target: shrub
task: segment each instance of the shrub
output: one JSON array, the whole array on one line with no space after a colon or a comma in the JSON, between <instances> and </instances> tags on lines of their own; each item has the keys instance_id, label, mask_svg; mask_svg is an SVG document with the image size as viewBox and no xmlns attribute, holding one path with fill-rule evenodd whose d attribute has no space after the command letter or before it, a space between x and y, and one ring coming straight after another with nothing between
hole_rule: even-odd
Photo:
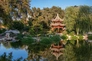
<instances>
[{"instance_id":1,"label":"shrub","mask_svg":"<svg viewBox=\"0 0 92 61\"><path fill-rule=\"evenodd\" d=\"M79 36L79 40L83 40L83 36L81 35L77 35Z\"/></svg>"},{"instance_id":2,"label":"shrub","mask_svg":"<svg viewBox=\"0 0 92 61\"><path fill-rule=\"evenodd\" d=\"M42 38L40 42L42 44L49 45L53 42L52 41L49 37L46 37Z\"/></svg>"},{"instance_id":3,"label":"shrub","mask_svg":"<svg viewBox=\"0 0 92 61\"><path fill-rule=\"evenodd\" d=\"M30 26L24 26L24 27L23 31L27 31L28 32L30 28Z\"/></svg>"},{"instance_id":4,"label":"shrub","mask_svg":"<svg viewBox=\"0 0 92 61\"><path fill-rule=\"evenodd\" d=\"M57 35L50 37L53 42L55 43L59 43L61 39L62 38L58 35Z\"/></svg>"},{"instance_id":5,"label":"shrub","mask_svg":"<svg viewBox=\"0 0 92 61\"><path fill-rule=\"evenodd\" d=\"M88 39L91 40L92 40L92 35L88 35Z\"/></svg>"},{"instance_id":6,"label":"shrub","mask_svg":"<svg viewBox=\"0 0 92 61\"><path fill-rule=\"evenodd\" d=\"M61 37L64 41L65 40L68 38L66 35L62 35Z\"/></svg>"},{"instance_id":7,"label":"shrub","mask_svg":"<svg viewBox=\"0 0 92 61\"><path fill-rule=\"evenodd\" d=\"M32 44L33 42L34 44L34 38L33 40L32 36L28 36L24 38L21 39L23 40L21 40L23 44L28 45Z\"/></svg>"},{"instance_id":8,"label":"shrub","mask_svg":"<svg viewBox=\"0 0 92 61\"><path fill-rule=\"evenodd\" d=\"M23 35L22 34L18 34L16 38L17 40L21 40L23 37Z\"/></svg>"},{"instance_id":9,"label":"shrub","mask_svg":"<svg viewBox=\"0 0 92 61\"><path fill-rule=\"evenodd\" d=\"M0 33L6 32L5 31L5 29L0 29Z\"/></svg>"},{"instance_id":10,"label":"shrub","mask_svg":"<svg viewBox=\"0 0 92 61\"><path fill-rule=\"evenodd\" d=\"M9 28L12 29L22 30L24 28L24 24L22 22L18 21L14 21L10 26L9 24Z\"/></svg>"},{"instance_id":11,"label":"shrub","mask_svg":"<svg viewBox=\"0 0 92 61\"><path fill-rule=\"evenodd\" d=\"M77 40L78 39L77 36L71 36L71 40Z\"/></svg>"}]
</instances>

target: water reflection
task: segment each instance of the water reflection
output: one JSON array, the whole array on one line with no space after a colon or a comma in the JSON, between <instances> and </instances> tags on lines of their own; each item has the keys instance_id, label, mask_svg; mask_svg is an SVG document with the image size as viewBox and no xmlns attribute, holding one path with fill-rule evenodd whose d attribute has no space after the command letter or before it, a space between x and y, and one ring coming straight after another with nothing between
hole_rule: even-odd
<instances>
[{"instance_id":1,"label":"water reflection","mask_svg":"<svg viewBox=\"0 0 92 61\"><path fill-rule=\"evenodd\" d=\"M0 56L4 53L6 53L8 55L11 51L12 53L13 59L12 57L13 60L17 59L21 57L25 59L26 57L27 59L28 54L26 50L24 49L18 48L16 49L11 47L10 43L1 43L0 46Z\"/></svg>"},{"instance_id":2,"label":"water reflection","mask_svg":"<svg viewBox=\"0 0 92 61\"><path fill-rule=\"evenodd\" d=\"M51 50L48 48L44 48L47 46L44 46L38 43L33 44L29 45L28 46L23 44L19 41L17 42L10 42L4 43L4 42L0 44L0 57L3 53L4 55L4 52L8 55L11 51L12 53L13 58L11 59L15 60L22 57L23 58L22 61L25 59L27 60L25 61L56 61L56 57L55 56L51 54ZM62 57L63 56L60 56L58 61L60 60L61 61Z\"/></svg>"}]
</instances>

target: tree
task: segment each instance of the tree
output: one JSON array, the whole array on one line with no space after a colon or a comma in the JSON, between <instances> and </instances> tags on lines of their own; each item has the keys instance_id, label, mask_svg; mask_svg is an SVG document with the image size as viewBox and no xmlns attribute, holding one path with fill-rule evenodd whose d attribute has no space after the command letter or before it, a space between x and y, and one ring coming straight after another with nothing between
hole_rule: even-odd
<instances>
[{"instance_id":1,"label":"tree","mask_svg":"<svg viewBox=\"0 0 92 61\"><path fill-rule=\"evenodd\" d=\"M2 20L2 22L5 26L6 25L12 22L12 20L9 14L10 9L9 8L9 1L2 0L1 2L0 0L0 20ZM4 3L6 4L3 4Z\"/></svg>"},{"instance_id":2,"label":"tree","mask_svg":"<svg viewBox=\"0 0 92 61\"><path fill-rule=\"evenodd\" d=\"M48 33L45 31L49 31L50 27L50 25L51 19L55 18L58 12L59 15L60 13L60 17L63 18L64 16L64 10L63 10L59 7L54 6L51 8L45 8L41 10L42 9L34 7L31 9L31 13L33 14L29 14L33 17L31 17L32 21L32 27L36 26L37 25L41 25L42 29L43 32L44 30L44 33Z\"/></svg>"},{"instance_id":3,"label":"tree","mask_svg":"<svg viewBox=\"0 0 92 61\"><path fill-rule=\"evenodd\" d=\"M4 18L3 19L4 24L6 25L10 24L12 20L24 19L22 20L25 21L27 17L28 13L30 13L30 4L29 6L30 0L1 0L0 3L0 9L3 9L3 11L2 15L4 14L5 15L0 17ZM3 3L4 3L4 4L3 5Z\"/></svg>"},{"instance_id":4,"label":"tree","mask_svg":"<svg viewBox=\"0 0 92 61\"><path fill-rule=\"evenodd\" d=\"M71 7L73 6L66 8L65 11L65 19L66 29L70 32L74 30L75 30L74 27L74 26L76 22L75 22L77 18L78 12L78 7Z\"/></svg>"},{"instance_id":5,"label":"tree","mask_svg":"<svg viewBox=\"0 0 92 61\"><path fill-rule=\"evenodd\" d=\"M70 31L68 32L74 31L76 35L77 33L77 35L80 34L85 34L87 32L92 31L92 27L91 22L92 20L90 19L91 17L90 16L92 12L90 7L88 6L72 6L65 9L65 20L67 31Z\"/></svg>"},{"instance_id":6,"label":"tree","mask_svg":"<svg viewBox=\"0 0 92 61\"><path fill-rule=\"evenodd\" d=\"M24 24L20 21L13 21L11 25L10 24L10 29L14 29L21 30L24 28Z\"/></svg>"},{"instance_id":7,"label":"tree","mask_svg":"<svg viewBox=\"0 0 92 61\"><path fill-rule=\"evenodd\" d=\"M92 31L92 29L91 22L92 24L90 17L89 17L92 12L89 10L92 9L88 6L80 6L79 11L78 17L78 21L77 22L80 26L76 27L80 29L79 32L83 34L88 33L86 32ZM83 26L81 26L81 25L82 25Z\"/></svg>"}]
</instances>

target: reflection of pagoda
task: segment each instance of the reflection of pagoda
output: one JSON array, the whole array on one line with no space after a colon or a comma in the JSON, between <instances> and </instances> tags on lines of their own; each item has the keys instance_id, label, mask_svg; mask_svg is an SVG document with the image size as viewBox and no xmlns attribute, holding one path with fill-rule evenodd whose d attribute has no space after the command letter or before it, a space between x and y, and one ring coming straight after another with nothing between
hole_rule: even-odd
<instances>
[{"instance_id":1,"label":"reflection of pagoda","mask_svg":"<svg viewBox=\"0 0 92 61\"><path fill-rule=\"evenodd\" d=\"M57 61L59 57L63 54L64 46L63 42L61 40L60 43L58 45L54 44L51 45L50 50L51 48L51 52L56 58Z\"/></svg>"},{"instance_id":2,"label":"reflection of pagoda","mask_svg":"<svg viewBox=\"0 0 92 61\"><path fill-rule=\"evenodd\" d=\"M60 18L58 14L57 14L56 18L51 20L51 24L50 24L52 32L53 31L57 31L55 32L60 33L65 30L65 24L63 24L63 19Z\"/></svg>"}]
</instances>

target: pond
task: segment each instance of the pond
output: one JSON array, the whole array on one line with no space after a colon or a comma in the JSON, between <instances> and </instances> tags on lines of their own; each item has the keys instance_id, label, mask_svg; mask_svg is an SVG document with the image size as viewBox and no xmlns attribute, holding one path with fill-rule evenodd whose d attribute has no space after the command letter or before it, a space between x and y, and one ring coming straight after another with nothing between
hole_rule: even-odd
<instances>
[{"instance_id":1,"label":"pond","mask_svg":"<svg viewBox=\"0 0 92 61\"><path fill-rule=\"evenodd\" d=\"M20 44L19 46L15 43L17 46L16 48L14 45L13 43L13 45L9 42L6 43L6 42L3 43L2 41L0 44L0 55L1 57L3 55L3 57L5 52L8 57L11 52L12 54L13 58L12 56L12 61L16 60L17 61L19 59L21 60L19 61L24 61L22 60L29 61L39 61L37 60L41 61L45 61L43 60L48 61L50 55L51 56L52 56L52 60L53 58L54 57L55 58L53 55L51 55L49 50L44 51L40 51L39 53L39 50L41 48L37 47L32 48L34 47L30 48L32 49L31 52L29 48L28 50L28 46L24 45L23 44L20 48ZM40 48L38 50L37 49L37 48ZM1 58L0 56L0 60ZM33 51L32 52L32 50L33 50ZM35 51L34 52L34 50L35 50Z\"/></svg>"},{"instance_id":2,"label":"pond","mask_svg":"<svg viewBox=\"0 0 92 61\"><path fill-rule=\"evenodd\" d=\"M21 57L23 58L27 58L28 57L28 53L25 49L17 48L16 49L11 47L9 44L5 45L2 43L0 45L0 56L5 53L8 55L8 54L12 52L13 59L12 57L13 60L17 59Z\"/></svg>"},{"instance_id":3,"label":"pond","mask_svg":"<svg viewBox=\"0 0 92 61\"><path fill-rule=\"evenodd\" d=\"M50 47L47 46L47 43L46 45L44 44L36 43L32 44L28 43L27 45L23 44L19 41L17 42L0 42L0 57L0 61L5 61L7 60L1 60L1 59L5 59L4 56L6 57L10 57L7 59L12 59L10 60L7 61L14 61L14 60L17 61L75 61L73 60L78 61L79 60L80 61L89 60L87 61L92 61L92 44L88 43L84 41L80 41L79 46L78 46L73 42L75 41L69 41L71 42L68 41L64 49L64 51L52 51L53 49L51 51ZM60 56L58 58L53 54L52 53L52 52L56 52L59 53L55 55ZM12 58L11 58L9 54L12 53ZM63 52L63 55L59 55L62 54L58 52ZM56 47L61 50L59 46L59 48L58 47ZM56 46L51 46L54 47ZM6 52L6 56L5 54ZM72 60L71 59L72 57Z\"/></svg>"}]
</instances>

